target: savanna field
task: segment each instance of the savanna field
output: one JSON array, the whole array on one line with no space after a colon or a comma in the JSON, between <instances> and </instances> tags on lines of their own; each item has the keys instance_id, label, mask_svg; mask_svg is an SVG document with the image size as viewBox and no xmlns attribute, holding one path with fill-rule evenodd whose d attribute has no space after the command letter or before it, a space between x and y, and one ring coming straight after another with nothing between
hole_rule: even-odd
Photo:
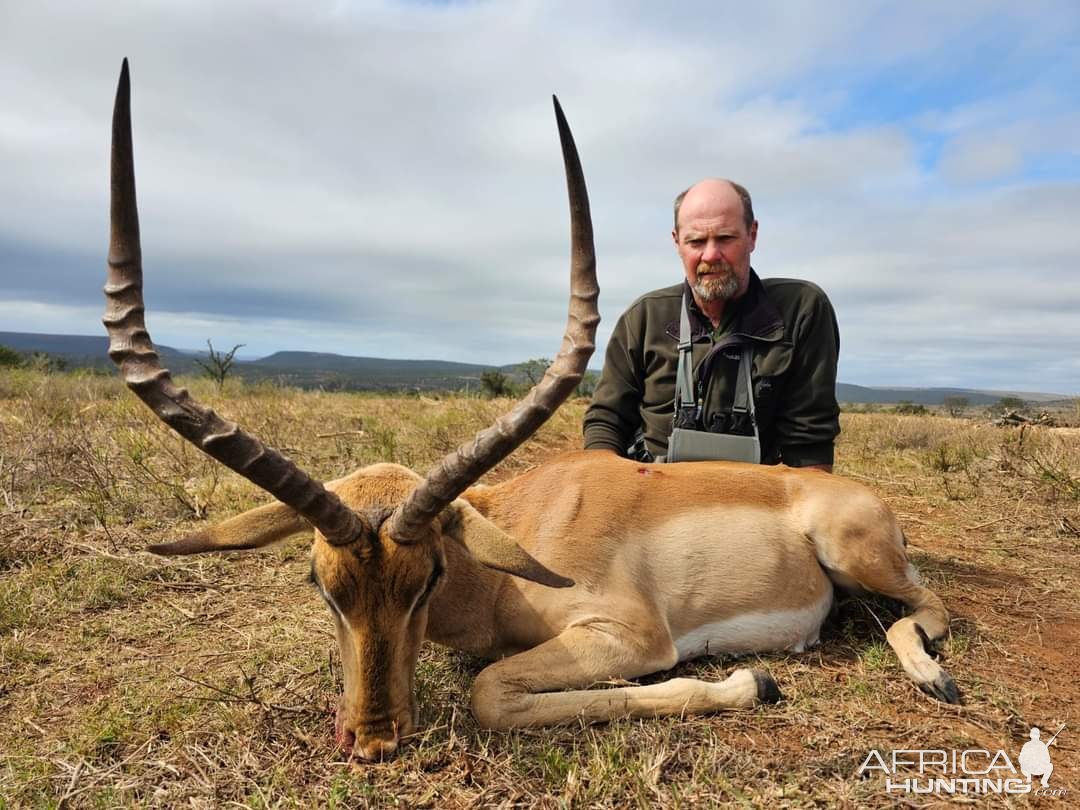
<instances>
[{"instance_id":1,"label":"savanna field","mask_svg":"<svg viewBox=\"0 0 1080 810\"><path fill-rule=\"evenodd\" d=\"M303 535L264 553L161 559L141 549L264 502L268 497L170 432L115 378L14 369L0 372L0 807L491 807L930 806L949 797L888 795L881 780L857 775L870 748L1004 749L1014 758L1034 725L1049 733L1068 723L1053 748L1053 786L1069 789L1070 797L988 798L989 804L1070 807L1080 792L1080 564L1080 428L997 427L973 408L966 417L845 412L835 472L864 482L893 508L905 529L915 564L954 616L940 659L963 691L964 706L945 706L921 694L901 671L882 631L898 614L885 600L842 598L817 647L801 654L760 656L756 661L709 658L678 667L673 674L718 680L747 664L771 671L786 698L775 706L706 717L643 720L498 733L479 730L468 710L469 684L484 662L425 644L417 673L422 726L394 760L370 766L353 763L333 747L332 728L341 675L330 615L308 580L308 541ZM422 471L511 406L510 400L330 394L228 382L222 392L199 379L189 382L196 397L327 480L375 461L394 461ZM486 480L511 476L579 444L584 399L571 402Z\"/></svg>"}]
</instances>

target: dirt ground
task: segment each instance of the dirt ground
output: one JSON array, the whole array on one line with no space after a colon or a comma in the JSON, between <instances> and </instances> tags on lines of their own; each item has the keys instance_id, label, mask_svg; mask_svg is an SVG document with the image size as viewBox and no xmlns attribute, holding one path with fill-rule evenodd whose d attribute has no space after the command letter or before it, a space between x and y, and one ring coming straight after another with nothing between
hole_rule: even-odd
<instances>
[{"instance_id":1,"label":"dirt ground","mask_svg":"<svg viewBox=\"0 0 1080 810\"><path fill-rule=\"evenodd\" d=\"M497 733L479 730L468 711L468 686L483 662L427 644L417 677L423 726L393 761L367 767L347 760L332 746L331 725L341 674L329 617L307 580L307 543L302 537L268 553L162 560L140 550L148 543L263 502L255 489L173 438L111 383L19 378L0 383L0 807L443 807L932 806L952 801L1068 807L1080 796L1080 666L1080 437L1069 431L991 427L984 419L845 413L836 473L862 481L886 500L904 524L913 561L953 614L950 637L941 646L941 660L963 691L963 706L943 705L920 693L902 673L882 631L899 613L884 600L842 598L819 646L800 655L764 655L750 664L770 670L785 694L782 703L741 713ZM386 398L245 389L218 395L208 388L197 393L323 478L378 460L394 460L422 470L509 404L455 399ZM879 774L858 774L871 749L1004 750L1014 763L1033 725L1049 736L1064 724L1051 752L1055 769L1049 784L1068 796L984 797L890 794ZM514 474L576 443L583 403L571 404L491 477ZM708 658L644 680L651 683L678 674L717 680L747 660Z\"/></svg>"}]
</instances>

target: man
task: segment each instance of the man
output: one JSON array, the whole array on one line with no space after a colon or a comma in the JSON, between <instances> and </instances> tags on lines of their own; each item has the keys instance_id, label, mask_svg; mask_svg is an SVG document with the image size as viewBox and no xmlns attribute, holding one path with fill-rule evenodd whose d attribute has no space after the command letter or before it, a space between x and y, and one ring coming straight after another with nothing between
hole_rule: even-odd
<instances>
[{"instance_id":1,"label":"man","mask_svg":"<svg viewBox=\"0 0 1080 810\"><path fill-rule=\"evenodd\" d=\"M745 435L754 431L747 418L733 408L742 351L748 347L752 357L752 389L763 462L831 470L840 422L835 390L839 337L834 311L824 292L809 282L786 279L760 279L749 264L759 230L748 191L726 179L706 179L694 185L676 198L673 239L685 273L685 283L644 294L619 318L607 348L603 371L584 421L585 446L649 460L665 455L674 418L680 318L685 288L691 293L688 306L696 398L701 405L698 430ZM637 436L636 451L629 449Z\"/></svg>"}]
</instances>

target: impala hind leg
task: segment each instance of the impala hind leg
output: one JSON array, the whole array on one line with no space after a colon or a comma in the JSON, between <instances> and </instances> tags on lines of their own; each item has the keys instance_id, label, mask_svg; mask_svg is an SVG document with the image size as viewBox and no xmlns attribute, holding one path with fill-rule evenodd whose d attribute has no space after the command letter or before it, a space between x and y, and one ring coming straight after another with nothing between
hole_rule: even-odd
<instances>
[{"instance_id":1,"label":"impala hind leg","mask_svg":"<svg viewBox=\"0 0 1080 810\"><path fill-rule=\"evenodd\" d=\"M920 584L917 572L908 560L902 534L893 520L878 521L874 530L834 534L834 539L814 538L819 559L831 578L842 587L854 587L902 601L913 613L896 621L886 632L887 641L894 650L905 672L925 692L939 700L949 703L960 703L959 691L951 676L929 655L929 647L947 635L949 616L941 598Z\"/></svg>"},{"instance_id":2,"label":"impala hind leg","mask_svg":"<svg viewBox=\"0 0 1080 810\"><path fill-rule=\"evenodd\" d=\"M650 646L626 628L606 624L577 625L539 646L491 664L477 676L472 693L472 709L481 726L492 729L552 725L570 721L603 722L618 718L707 713L725 709L747 708L763 702L777 702L781 697L774 680L764 672L739 669L722 682L714 683L688 678L678 678L651 685L588 689L600 681L628 679L668 669L677 663L678 655L669 638Z\"/></svg>"},{"instance_id":3,"label":"impala hind leg","mask_svg":"<svg viewBox=\"0 0 1080 810\"><path fill-rule=\"evenodd\" d=\"M894 590L873 588L878 592L904 602L912 610L912 614L893 623L886 632L887 641L894 649L905 671L923 691L943 702L958 704L960 700L959 690L952 678L928 653L928 648L946 635L948 627L948 614L939 596L912 581Z\"/></svg>"}]
</instances>

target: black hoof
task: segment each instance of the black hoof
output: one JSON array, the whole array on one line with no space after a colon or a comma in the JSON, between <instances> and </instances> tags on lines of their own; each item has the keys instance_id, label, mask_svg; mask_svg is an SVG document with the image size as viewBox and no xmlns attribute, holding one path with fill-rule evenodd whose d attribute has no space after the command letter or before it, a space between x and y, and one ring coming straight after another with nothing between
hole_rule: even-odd
<instances>
[{"instance_id":1,"label":"black hoof","mask_svg":"<svg viewBox=\"0 0 1080 810\"><path fill-rule=\"evenodd\" d=\"M940 701L951 704L960 704L961 700L959 690L953 679L946 673L942 673L938 678L929 683L920 685L920 688L929 695Z\"/></svg>"},{"instance_id":2,"label":"black hoof","mask_svg":"<svg viewBox=\"0 0 1080 810\"><path fill-rule=\"evenodd\" d=\"M765 671L757 670L752 670L757 689L757 697L759 701L764 704L774 704L779 702L783 697L774 678Z\"/></svg>"}]
</instances>

